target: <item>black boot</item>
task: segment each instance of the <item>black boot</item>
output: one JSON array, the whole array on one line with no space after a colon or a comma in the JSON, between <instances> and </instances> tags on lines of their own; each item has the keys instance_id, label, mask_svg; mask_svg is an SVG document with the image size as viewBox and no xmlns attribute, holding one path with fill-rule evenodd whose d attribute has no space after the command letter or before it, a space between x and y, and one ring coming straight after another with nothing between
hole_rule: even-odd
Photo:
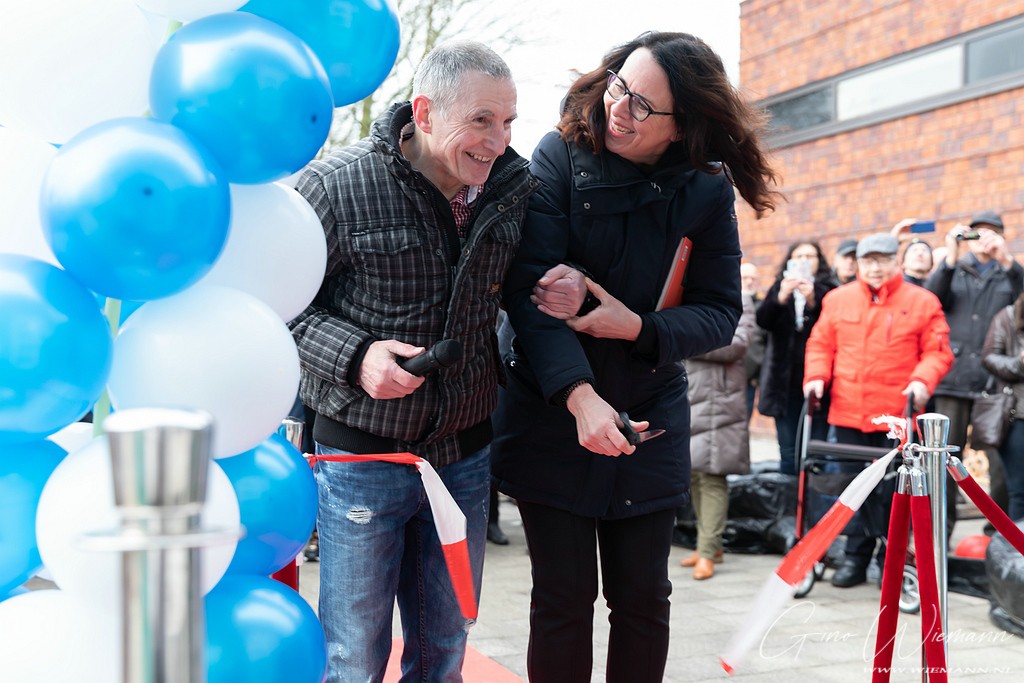
<instances>
[{"instance_id":1,"label":"black boot","mask_svg":"<svg viewBox=\"0 0 1024 683\"><path fill-rule=\"evenodd\" d=\"M831 580L832 586L843 588L852 587L860 584L866 582L867 574L866 568L859 563L851 560L844 560L835 571Z\"/></svg>"}]
</instances>

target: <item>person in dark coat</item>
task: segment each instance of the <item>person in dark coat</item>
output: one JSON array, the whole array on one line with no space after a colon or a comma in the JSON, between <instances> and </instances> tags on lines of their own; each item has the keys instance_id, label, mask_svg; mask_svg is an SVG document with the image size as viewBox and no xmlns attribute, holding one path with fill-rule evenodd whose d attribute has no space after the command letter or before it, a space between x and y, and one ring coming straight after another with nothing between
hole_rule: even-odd
<instances>
[{"instance_id":1,"label":"person in dark coat","mask_svg":"<svg viewBox=\"0 0 1024 683\"><path fill-rule=\"evenodd\" d=\"M579 77L566 97L558 130L544 137L533 154L531 169L542 185L530 200L520 248L504 287L504 301L516 336L507 363L508 382L495 413L492 471L500 491L517 499L532 561L531 628L527 670L532 683L591 681L594 603L598 595L598 556L610 615L607 681L661 682L669 641L668 559L676 509L688 500L690 432L686 374L679 361L730 343L741 312L740 255L733 185L759 214L774 208L773 173L759 145L759 120L729 83L720 59L704 42L688 34L648 32L608 53L599 67ZM590 302L567 311L534 287L548 285L547 271L560 263L586 271ZM684 289L669 287L682 301L658 305L684 237L692 241ZM626 411L635 429L664 428L666 434L633 447L624 437L618 411Z\"/></svg>"},{"instance_id":2,"label":"person in dark coat","mask_svg":"<svg viewBox=\"0 0 1024 683\"><path fill-rule=\"evenodd\" d=\"M1024 269L1015 259L1005 242L1003 218L993 211L983 211L973 215L969 225L956 224L945 236L946 255L927 280L926 287L939 297L950 328L950 343L955 359L952 369L942 380L935 392L935 410L949 417L948 443L964 447L967 443L971 412L975 399L991 380L989 374L982 365L982 350L987 330L996 314L1014 302L1024 289ZM1005 510L1008 506L1008 498L1001 460L994 444L971 443L972 447L985 450L989 464L993 499ZM952 502L947 509L949 522L955 521L956 509ZM946 531L953 531L951 522Z\"/></svg>"},{"instance_id":3,"label":"person in dark coat","mask_svg":"<svg viewBox=\"0 0 1024 683\"><path fill-rule=\"evenodd\" d=\"M758 307L756 314L757 324L767 331L766 348L761 370L758 409L761 414L774 418L780 453L780 473L796 475L796 439L804 397L803 390L804 358L807 339L820 314L820 306L824 295L838 285L819 244L811 239L791 244L783 260L774 283ZM815 418L812 436L818 439L826 439L828 426L824 416L827 412L826 404ZM806 261L808 271L801 273L791 272L792 261Z\"/></svg>"}]
</instances>

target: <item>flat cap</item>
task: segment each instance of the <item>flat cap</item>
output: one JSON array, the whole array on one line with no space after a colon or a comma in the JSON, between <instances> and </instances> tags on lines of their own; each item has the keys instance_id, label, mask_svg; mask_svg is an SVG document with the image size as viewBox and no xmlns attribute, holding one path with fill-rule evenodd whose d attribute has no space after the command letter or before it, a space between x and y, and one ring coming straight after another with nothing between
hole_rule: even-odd
<instances>
[{"instance_id":1,"label":"flat cap","mask_svg":"<svg viewBox=\"0 0 1024 683\"><path fill-rule=\"evenodd\" d=\"M847 256L856 252L858 243L856 239L846 239L841 242L838 247L836 253L841 256Z\"/></svg>"},{"instance_id":2,"label":"flat cap","mask_svg":"<svg viewBox=\"0 0 1024 683\"><path fill-rule=\"evenodd\" d=\"M977 213L973 215L970 223L970 227L974 227L981 224L993 226L997 228L1001 231L1004 230L1004 225L1000 215L992 210L985 210Z\"/></svg>"},{"instance_id":3,"label":"flat cap","mask_svg":"<svg viewBox=\"0 0 1024 683\"><path fill-rule=\"evenodd\" d=\"M890 255L897 253L899 246L898 240L887 233L875 233L865 237L858 242L856 253L856 258L861 258L869 254L876 253Z\"/></svg>"}]
</instances>

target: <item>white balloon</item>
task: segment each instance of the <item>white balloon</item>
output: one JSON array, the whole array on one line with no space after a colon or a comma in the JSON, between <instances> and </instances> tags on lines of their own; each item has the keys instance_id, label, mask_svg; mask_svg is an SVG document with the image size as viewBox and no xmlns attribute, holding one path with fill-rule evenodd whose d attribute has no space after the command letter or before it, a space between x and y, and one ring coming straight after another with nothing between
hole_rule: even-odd
<instances>
[{"instance_id":1,"label":"white balloon","mask_svg":"<svg viewBox=\"0 0 1024 683\"><path fill-rule=\"evenodd\" d=\"M55 147L24 132L8 128L0 128L0 223L0 252L27 255L60 267L58 262L44 236L40 220L39 204L42 180L46 170L57 151Z\"/></svg>"},{"instance_id":2,"label":"white balloon","mask_svg":"<svg viewBox=\"0 0 1024 683\"><path fill-rule=\"evenodd\" d=\"M41 495L36 518L36 530L40 554L55 583L65 592L86 604L91 609L101 611L118 611L121 604L120 559L117 553L93 551L79 547L79 540L87 533L117 530L120 519L114 501L110 455L106 436L100 436L65 458L48 479ZM209 465L207 499L201 514L202 527L234 530L240 524L238 501L229 479L219 466L211 461ZM212 589L224 574L234 554L236 542L212 546L201 551L201 583L204 593Z\"/></svg>"},{"instance_id":3,"label":"white balloon","mask_svg":"<svg viewBox=\"0 0 1024 683\"><path fill-rule=\"evenodd\" d=\"M302 312L315 296L322 282L326 266L326 242L322 226L315 211L302 196L288 186L278 183L258 185L231 185L231 219L229 235L222 253L212 268L199 283L228 286L255 296L276 311L284 321L289 321Z\"/></svg>"},{"instance_id":4,"label":"white balloon","mask_svg":"<svg viewBox=\"0 0 1024 683\"><path fill-rule=\"evenodd\" d=\"M73 452L83 447L94 439L94 426L92 423L74 422L61 429L47 438L68 452Z\"/></svg>"},{"instance_id":5,"label":"white balloon","mask_svg":"<svg viewBox=\"0 0 1024 683\"><path fill-rule=\"evenodd\" d=\"M0 603L0 681L23 683L95 683L121 680L122 648L119 615L117 611L97 611L70 594L56 590L38 590L10 598Z\"/></svg>"},{"instance_id":6,"label":"white balloon","mask_svg":"<svg viewBox=\"0 0 1024 683\"><path fill-rule=\"evenodd\" d=\"M154 14L171 19L186 22L217 13L235 11L247 2L247 0L136 0L138 6Z\"/></svg>"},{"instance_id":7,"label":"white balloon","mask_svg":"<svg viewBox=\"0 0 1024 683\"><path fill-rule=\"evenodd\" d=\"M114 359L107 385L113 406L118 409L144 407L193 408L205 410L215 417L213 456L226 457L252 449L276 430L295 402L299 382L298 353L288 328L275 312L256 298L232 288L213 286L194 286L175 296L146 303L126 320L114 342Z\"/></svg>"},{"instance_id":8,"label":"white balloon","mask_svg":"<svg viewBox=\"0 0 1024 683\"><path fill-rule=\"evenodd\" d=\"M63 143L88 126L112 118L143 115L148 109L148 91L150 71L159 45L153 41L142 11L130 0L34 0L30 2L6 3L0 27L0 124L30 132L47 141Z\"/></svg>"}]
</instances>

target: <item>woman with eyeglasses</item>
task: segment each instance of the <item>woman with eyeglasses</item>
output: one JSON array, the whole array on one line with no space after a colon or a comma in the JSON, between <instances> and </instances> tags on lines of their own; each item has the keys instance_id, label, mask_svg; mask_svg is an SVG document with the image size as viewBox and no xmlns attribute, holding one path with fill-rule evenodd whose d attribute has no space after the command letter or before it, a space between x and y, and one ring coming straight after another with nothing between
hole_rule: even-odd
<instances>
[{"instance_id":1,"label":"woman with eyeglasses","mask_svg":"<svg viewBox=\"0 0 1024 683\"><path fill-rule=\"evenodd\" d=\"M516 337L505 364L509 380L496 409L492 472L500 490L518 500L532 562L531 629L527 668L532 683L590 681L593 655L593 611L599 588L598 562L610 614L607 681L662 681L669 639L669 555L676 510L689 499L690 435L686 375L680 361L730 343L741 312L740 253L733 185L759 215L775 208L774 175L759 144L760 120L730 85L720 58L702 41L688 34L649 32L609 52L597 68L581 76L569 90L556 131L545 136L534 153L530 169L543 183L530 200L519 251L504 286L504 300ZM544 288L555 280L582 272L589 296L581 309L569 308ZM669 277L685 261L685 279ZM625 435L625 428L641 433L632 445Z\"/></svg>"}]
</instances>

